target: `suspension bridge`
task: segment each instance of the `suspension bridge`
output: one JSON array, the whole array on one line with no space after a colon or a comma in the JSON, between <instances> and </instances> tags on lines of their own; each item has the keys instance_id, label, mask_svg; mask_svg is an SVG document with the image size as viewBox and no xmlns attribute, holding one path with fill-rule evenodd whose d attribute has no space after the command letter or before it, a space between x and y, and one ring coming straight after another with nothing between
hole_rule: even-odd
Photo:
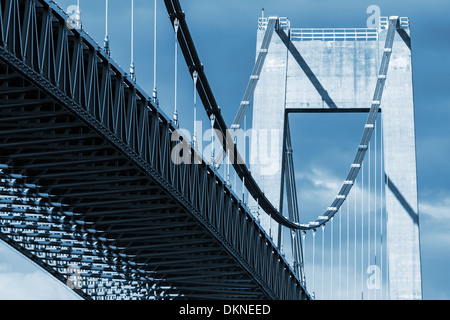
<instances>
[{"instance_id":1,"label":"suspension bridge","mask_svg":"<svg viewBox=\"0 0 450 320\"><path fill-rule=\"evenodd\" d=\"M105 0L105 38L100 45L83 29L80 3L76 5L75 15L69 15L52 0L0 0L0 239L36 264L85 299L269 299L292 300L321 299L418 299L422 298L411 59L409 19L401 17L381 17L377 28L345 29L292 29L288 18L263 16L258 20L255 64L233 122L228 127L212 90L188 26L188 17L177 0L154 1L154 87L150 96L139 85L134 58L134 0L131 1L131 58L129 72L124 71L114 59L108 27L109 2ZM303 213L298 202L292 136L296 132L289 120L292 113L366 113L367 120L361 123L360 141L355 146L355 156L328 207L316 209L314 213ZM158 11L173 28L174 46L174 101L159 101L157 86L157 25ZM193 94L194 129L192 136L182 128L177 97L182 60L190 77ZM196 120L201 111L209 119L210 145L205 150L201 144L204 136ZM173 117L163 113L162 105L173 105ZM249 130L247 116L253 120Z\"/></svg>"}]
</instances>

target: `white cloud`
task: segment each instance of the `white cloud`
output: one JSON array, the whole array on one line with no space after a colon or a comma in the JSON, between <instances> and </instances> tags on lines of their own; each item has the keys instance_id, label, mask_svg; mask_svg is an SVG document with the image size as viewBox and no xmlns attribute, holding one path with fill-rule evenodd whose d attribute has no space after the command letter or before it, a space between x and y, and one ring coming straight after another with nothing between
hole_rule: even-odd
<instances>
[{"instance_id":1,"label":"white cloud","mask_svg":"<svg viewBox=\"0 0 450 320\"><path fill-rule=\"evenodd\" d=\"M297 191L300 201L300 205L310 207L321 208L328 205L334 198L343 182L333 173L323 168L317 167L312 167L307 171L303 171L296 173Z\"/></svg>"},{"instance_id":2,"label":"white cloud","mask_svg":"<svg viewBox=\"0 0 450 320\"><path fill-rule=\"evenodd\" d=\"M420 227L421 231L421 243L423 254L427 257L429 252L436 252L449 253L450 235L450 195L441 195L431 200L423 201L419 203Z\"/></svg>"},{"instance_id":3,"label":"white cloud","mask_svg":"<svg viewBox=\"0 0 450 320\"><path fill-rule=\"evenodd\" d=\"M66 300L79 299L78 296L63 284L44 271L39 267L23 256L7 245L0 241L0 300Z\"/></svg>"},{"instance_id":4,"label":"white cloud","mask_svg":"<svg viewBox=\"0 0 450 320\"><path fill-rule=\"evenodd\" d=\"M341 184L342 186L342 182L335 175L335 174L323 168L316 167L312 167L308 172L303 171L296 175L297 179L301 180L301 179L310 181L314 186L314 187L327 190L334 190L338 189Z\"/></svg>"},{"instance_id":5,"label":"white cloud","mask_svg":"<svg viewBox=\"0 0 450 320\"><path fill-rule=\"evenodd\" d=\"M311 219L321 215L334 200L341 188L346 176L339 177L332 171L319 167L312 167L307 171L301 171L296 174L297 191L299 200L299 204L301 211L301 218ZM367 178L364 182L364 189L361 188L361 174L360 174L347 199L353 207L354 196L357 195L358 207L361 207L361 192L364 191L364 202L368 204L370 194L371 207L370 208L372 214L381 207L380 185L379 178L377 181L377 187L375 191L374 182L372 179L370 193L367 184ZM347 205L344 202L342 209ZM369 208L365 205L366 210Z\"/></svg>"},{"instance_id":6,"label":"white cloud","mask_svg":"<svg viewBox=\"0 0 450 320\"><path fill-rule=\"evenodd\" d=\"M61 284L56 283L56 280L50 278L50 276L41 271L37 270L29 273L10 272L4 273L0 273L0 299L3 300L71 300L76 299L76 296Z\"/></svg>"},{"instance_id":7,"label":"white cloud","mask_svg":"<svg viewBox=\"0 0 450 320\"><path fill-rule=\"evenodd\" d=\"M420 214L425 215L429 218L437 221L435 222L443 223L450 222L450 195L449 197L439 200L435 202L424 201L419 204Z\"/></svg>"}]
</instances>

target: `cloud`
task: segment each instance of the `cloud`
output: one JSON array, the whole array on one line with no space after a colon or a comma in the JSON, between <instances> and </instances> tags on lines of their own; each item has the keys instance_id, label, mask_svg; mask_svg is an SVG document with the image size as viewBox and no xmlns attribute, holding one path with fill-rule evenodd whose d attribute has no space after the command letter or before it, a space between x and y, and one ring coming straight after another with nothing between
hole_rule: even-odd
<instances>
[{"instance_id":1,"label":"cloud","mask_svg":"<svg viewBox=\"0 0 450 320\"><path fill-rule=\"evenodd\" d=\"M334 201L342 186L345 179L344 175L340 176L335 172L319 166L311 166L309 170L303 170L296 173L297 190L301 212L301 218L307 216L307 219L317 218L317 216L322 214L329 205ZM370 195L367 185L367 177L364 183L364 191L361 187L361 171L346 201L350 201L351 208L353 208L355 194L358 196L358 209L361 205L361 193L364 192L364 201L368 205L369 194L371 203L370 211L375 213L375 203L377 211L379 210L381 201L380 190L380 178L377 176L377 187L375 191L374 180L371 181L371 186ZM344 202L342 209L346 208L346 202ZM309 215L308 212L314 212L314 215ZM366 210L370 209L365 204Z\"/></svg>"},{"instance_id":2,"label":"cloud","mask_svg":"<svg viewBox=\"0 0 450 320\"><path fill-rule=\"evenodd\" d=\"M427 216L435 221L433 222L446 223L450 224L450 194L447 198L441 199L437 202L433 202L425 201L420 204L420 213Z\"/></svg>"},{"instance_id":3,"label":"cloud","mask_svg":"<svg viewBox=\"0 0 450 320\"><path fill-rule=\"evenodd\" d=\"M0 241L0 259L3 263L0 263L0 300L70 300L79 299L79 297L63 284L44 271L39 267L7 245Z\"/></svg>"},{"instance_id":4,"label":"cloud","mask_svg":"<svg viewBox=\"0 0 450 320\"><path fill-rule=\"evenodd\" d=\"M450 226L450 193L445 196L435 196L433 200L422 201L419 205L420 224L421 234L421 241L422 251L426 258L434 259L430 255L431 252L437 252L450 254L450 232L449 234Z\"/></svg>"},{"instance_id":5,"label":"cloud","mask_svg":"<svg viewBox=\"0 0 450 320\"><path fill-rule=\"evenodd\" d=\"M327 191L336 190L343 183L336 176L335 174L326 169L317 167L311 167L310 171L304 171L300 172L296 175L296 179L301 180L306 180L310 182L314 186L314 190L329 190Z\"/></svg>"},{"instance_id":6,"label":"cloud","mask_svg":"<svg viewBox=\"0 0 450 320\"><path fill-rule=\"evenodd\" d=\"M12 272L0 273L0 300L55 300L59 299L64 300L72 300L76 299L76 296L61 284L56 283L56 280L41 271L37 270L29 273Z\"/></svg>"}]
</instances>

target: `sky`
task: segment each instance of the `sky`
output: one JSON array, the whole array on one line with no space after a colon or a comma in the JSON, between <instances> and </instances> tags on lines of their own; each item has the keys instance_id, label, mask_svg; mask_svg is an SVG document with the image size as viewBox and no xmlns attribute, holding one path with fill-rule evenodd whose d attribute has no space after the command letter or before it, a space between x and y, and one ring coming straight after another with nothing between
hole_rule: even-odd
<instances>
[{"instance_id":1,"label":"sky","mask_svg":"<svg viewBox=\"0 0 450 320\"><path fill-rule=\"evenodd\" d=\"M190 0L181 2L193 38L210 84L227 123L231 123L242 99L255 58L257 20L263 7L266 15L288 17L292 27L314 28L341 27L364 28L369 15L366 11L370 5L380 6L382 16L398 15L410 17L414 86L415 114L423 291L424 299L450 299L450 274L446 271L450 260L450 168L448 161L450 154L450 95L448 76L450 72L450 23L448 19L450 3L444 0L414 1L360 0L356 1L308 0L259 0L237 1ZM342 167L348 165L354 154L354 144L348 143L336 149L334 142L351 137L359 139L364 117L339 120L340 125L329 129L337 133L331 137L322 131L325 122L313 116L303 119L295 117L293 126L299 139L294 139L294 155L301 208L307 209L319 205L324 206L336 191L336 187L343 177ZM63 299L76 298L68 290L6 246L0 246L0 299ZM153 88L153 1L135 0L135 58L137 82L150 96ZM173 31L161 0L158 4L157 87L161 108L169 115L173 114L174 70L174 44ZM112 56L126 72L130 63L130 1L110 0L109 35ZM80 0L83 28L101 45L105 34L104 0ZM185 65L181 60L178 75L179 116L182 127L191 128L193 123L192 104L192 83ZM330 147L314 150L301 137L310 133ZM73 0L57 0L58 4L65 9L77 2ZM206 117L200 108L198 117L207 123ZM332 151L335 161L326 161Z\"/></svg>"}]
</instances>

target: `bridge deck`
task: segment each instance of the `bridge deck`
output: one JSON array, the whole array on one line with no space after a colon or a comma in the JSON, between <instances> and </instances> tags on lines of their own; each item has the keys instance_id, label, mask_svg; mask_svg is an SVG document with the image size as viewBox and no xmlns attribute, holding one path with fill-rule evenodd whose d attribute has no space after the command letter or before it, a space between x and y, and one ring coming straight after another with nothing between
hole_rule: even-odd
<instances>
[{"instance_id":1,"label":"bridge deck","mask_svg":"<svg viewBox=\"0 0 450 320\"><path fill-rule=\"evenodd\" d=\"M169 138L174 129L166 117L150 103L149 99L83 31L68 29L65 23L67 17L52 3L43 0L35 1L8 0L2 3L0 62L0 214L1 238L64 282L73 274L70 266L79 267L83 281L74 290L85 298L131 298L300 299L308 297L301 283L265 233L243 205L205 162L195 165L175 165L170 158L171 150L176 143ZM29 36L21 38L22 28L29 30ZM5 19L13 15L18 19Z\"/></svg>"}]
</instances>

